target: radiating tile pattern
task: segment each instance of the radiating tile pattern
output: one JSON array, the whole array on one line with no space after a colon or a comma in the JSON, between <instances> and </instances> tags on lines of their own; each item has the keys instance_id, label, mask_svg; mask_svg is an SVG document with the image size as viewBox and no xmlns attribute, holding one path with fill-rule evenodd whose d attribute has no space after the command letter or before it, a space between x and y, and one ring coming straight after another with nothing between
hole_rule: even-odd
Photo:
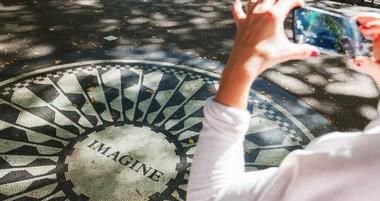
<instances>
[{"instance_id":1,"label":"radiating tile pattern","mask_svg":"<svg viewBox=\"0 0 380 201\"><path fill-rule=\"evenodd\" d=\"M86 186L75 186L70 177L70 160L75 160L73 155L79 144L96 133L115 127L127 128L132 125L138 127L150 129L152 133L161 133L179 159L174 170L178 172L166 183L156 185L165 185L164 190L144 196L136 189L134 196L125 200L140 200L139 195L154 200L185 200L186 186L189 175L189 169L202 125L204 100L215 95L219 85L219 76L203 70L197 70L177 65L167 65L157 62L112 62L106 61L89 65L75 64L31 76L0 87L0 200L98 200L84 193ZM247 170L254 170L277 166L290 151L304 147L313 137L308 128L290 114L282 112L281 107L265 96L253 91L250 96L249 109L252 113L251 124L244 143ZM148 157L139 155L139 143L134 142L130 146L136 146L135 151L141 161ZM116 159L116 153L107 157ZM100 178L99 186L104 182ZM112 140L108 145L112 148Z\"/></svg>"}]
</instances>

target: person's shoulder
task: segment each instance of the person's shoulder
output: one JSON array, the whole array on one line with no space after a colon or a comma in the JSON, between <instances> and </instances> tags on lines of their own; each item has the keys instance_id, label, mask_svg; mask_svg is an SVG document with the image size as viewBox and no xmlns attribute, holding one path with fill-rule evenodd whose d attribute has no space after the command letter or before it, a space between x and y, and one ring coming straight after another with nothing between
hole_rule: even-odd
<instances>
[{"instance_id":1,"label":"person's shoulder","mask_svg":"<svg viewBox=\"0 0 380 201\"><path fill-rule=\"evenodd\" d=\"M356 147L360 147L364 145L368 147L374 146L378 146L380 142L380 125L373 128L361 131L353 132L334 132L327 134L321 136L316 138L309 143L305 149L308 150L328 152L331 152L335 150L352 149Z\"/></svg>"}]
</instances>

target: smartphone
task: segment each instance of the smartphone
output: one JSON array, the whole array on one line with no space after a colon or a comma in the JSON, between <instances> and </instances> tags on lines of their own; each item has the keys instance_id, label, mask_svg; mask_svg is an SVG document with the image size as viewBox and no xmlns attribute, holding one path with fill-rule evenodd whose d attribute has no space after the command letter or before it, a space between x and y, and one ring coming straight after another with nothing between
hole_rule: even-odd
<instances>
[{"instance_id":1,"label":"smartphone","mask_svg":"<svg viewBox=\"0 0 380 201\"><path fill-rule=\"evenodd\" d=\"M355 20L338 13L336 13L313 7L306 7L302 8L298 8L293 11L293 35L295 43L307 43L320 48L323 51L334 53L349 55L351 57L364 55L363 38L358 25Z\"/></svg>"}]
</instances>

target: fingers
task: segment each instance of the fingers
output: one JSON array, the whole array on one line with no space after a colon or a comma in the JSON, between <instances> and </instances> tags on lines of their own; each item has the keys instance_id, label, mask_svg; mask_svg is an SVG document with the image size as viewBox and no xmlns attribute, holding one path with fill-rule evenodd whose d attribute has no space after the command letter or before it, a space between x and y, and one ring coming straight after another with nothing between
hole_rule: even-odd
<instances>
[{"instance_id":1,"label":"fingers","mask_svg":"<svg viewBox=\"0 0 380 201\"><path fill-rule=\"evenodd\" d=\"M372 37L377 35L380 34L380 25L379 27L367 28L365 28L361 29L361 33L365 36L372 36Z\"/></svg>"},{"instance_id":2,"label":"fingers","mask_svg":"<svg viewBox=\"0 0 380 201\"><path fill-rule=\"evenodd\" d=\"M362 69L360 70L365 70L363 69L374 67L378 65L369 57L363 56L358 56L351 60L351 61L354 65L356 67Z\"/></svg>"},{"instance_id":3,"label":"fingers","mask_svg":"<svg viewBox=\"0 0 380 201\"><path fill-rule=\"evenodd\" d=\"M368 28L377 26L380 27L380 19L376 19L378 20L371 21L365 24L364 27L368 27Z\"/></svg>"},{"instance_id":4,"label":"fingers","mask_svg":"<svg viewBox=\"0 0 380 201\"><path fill-rule=\"evenodd\" d=\"M242 5L241 0L236 0L234 1L233 12L232 11L235 24L238 24L241 20L246 18L246 15L243 9Z\"/></svg>"},{"instance_id":5,"label":"fingers","mask_svg":"<svg viewBox=\"0 0 380 201\"><path fill-rule=\"evenodd\" d=\"M247 0L247 8L246 12L248 13L252 13L255 8L257 4L261 2L261 0Z\"/></svg>"},{"instance_id":6,"label":"fingers","mask_svg":"<svg viewBox=\"0 0 380 201\"><path fill-rule=\"evenodd\" d=\"M372 13L364 13L359 15L353 18L360 23L362 25L363 25L369 22L377 20L380 20L380 14Z\"/></svg>"},{"instance_id":7,"label":"fingers","mask_svg":"<svg viewBox=\"0 0 380 201\"><path fill-rule=\"evenodd\" d=\"M315 47L307 44L297 44L291 43L288 53L286 56L287 58L287 60L302 60L306 59L310 57L316 57L320 54L319 50Z\"/></svg>"},{"instance_id":8,"label":"fingers","mask_svg":"<svg viewBox=\"0 0 380 201\"><path fill-rule=\"evenodd\" d=\"M353 60L352 61L357 70L368 75L372 77L375 82L379 85L380 85L380 64L375 61L371 58L367 57L358 57Z\"/></svg>"},{"instance_id":9,"label":"fingers","mask_svg":"<svg viewBox=\"0 0 380 201\"><path fill-rule=\"evenodd\" d=\"M261 0L261 2L257 3L257 4L254 9L253 12L256 13L264 13L268 11L273 8L274 4L275 4L276 0Z\"/></svg>"},{"instance_id":10,"label":"fingers","mask_svg":"<svg viewBox=\"0 0 380 201\"><path fill-rule=\"evenodd\" d=\"M374 40L373 44L373 48L372 48L374 55L375 60L379 65L380 63L380 38L379 36Z\"/></svg>"},{"instance_id":11,"label":"fingers","mask_svg":"<svg viewBox=\"0 0 380 201\"><path fill-rule=\"evenodd\" d=\"M305 3L304 0L278 0L274 7L276 13L277 13L281 16L285 18L291 10L297 7L303 7Z\"/></svg>"},{"instance_id":12,"label":"fingers","mask_svg":"<svg viewBox=\"0 0 380 201\"><path fill-rule=\"evenodd\" d=\"M361 32L364 36L370 36L374 39L378 37L379 34L380 36L380 20L374 20L362 25L360 28Z\"/></svg>"}]
</instances>

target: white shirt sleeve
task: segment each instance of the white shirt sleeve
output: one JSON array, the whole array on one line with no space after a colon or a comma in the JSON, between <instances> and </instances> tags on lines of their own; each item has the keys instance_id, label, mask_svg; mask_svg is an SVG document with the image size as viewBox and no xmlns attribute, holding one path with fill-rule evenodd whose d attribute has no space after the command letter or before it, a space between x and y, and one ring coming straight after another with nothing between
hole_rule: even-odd
<instances>
[{"instance_id":1,"label":"white shirt sleeve","mask_svg":"<svg viewBox=\"0 0 380 201\"><path fill-rule=\"evenodd\" d=\"M256 192L261 192L261 187L264 186L265 181L275 173L276 168L267 169L267 170L246 173L244 165L243 144L244 136L248 129L250 117L250 113L246 111L224 106L208 99L204 108L205 117L203 121L203 125L192 164L187 193L187 201L227 200L253 200L249 198L257 197Z\"/></svg>"},{"instance_id":2,"label":"white shirt sleeve","mask_svg":"<svg viewBox=\"0 0 380 201\"><path fill-rule=\"evenodd\" d=\"M340 201L377 200L380 196L380 179L376 179L380 166L380 151L378 147L380 142L380 134L365 135L361 132L353 133L334 133L315 139L303 150L294 151L287 156L278 168L270 168L265 170L250 172L244 172L244 163L243 140L249 124L250 112L224 106L209 99L204 108L205 116L191 170L187 193L187 201L209 200L232 201L238 200L243 201L247 200L252 201L278 201L282 200L291 201L333 200ZM380 128L380 125L371 127Z\"/></svg>"}]
</instances>

